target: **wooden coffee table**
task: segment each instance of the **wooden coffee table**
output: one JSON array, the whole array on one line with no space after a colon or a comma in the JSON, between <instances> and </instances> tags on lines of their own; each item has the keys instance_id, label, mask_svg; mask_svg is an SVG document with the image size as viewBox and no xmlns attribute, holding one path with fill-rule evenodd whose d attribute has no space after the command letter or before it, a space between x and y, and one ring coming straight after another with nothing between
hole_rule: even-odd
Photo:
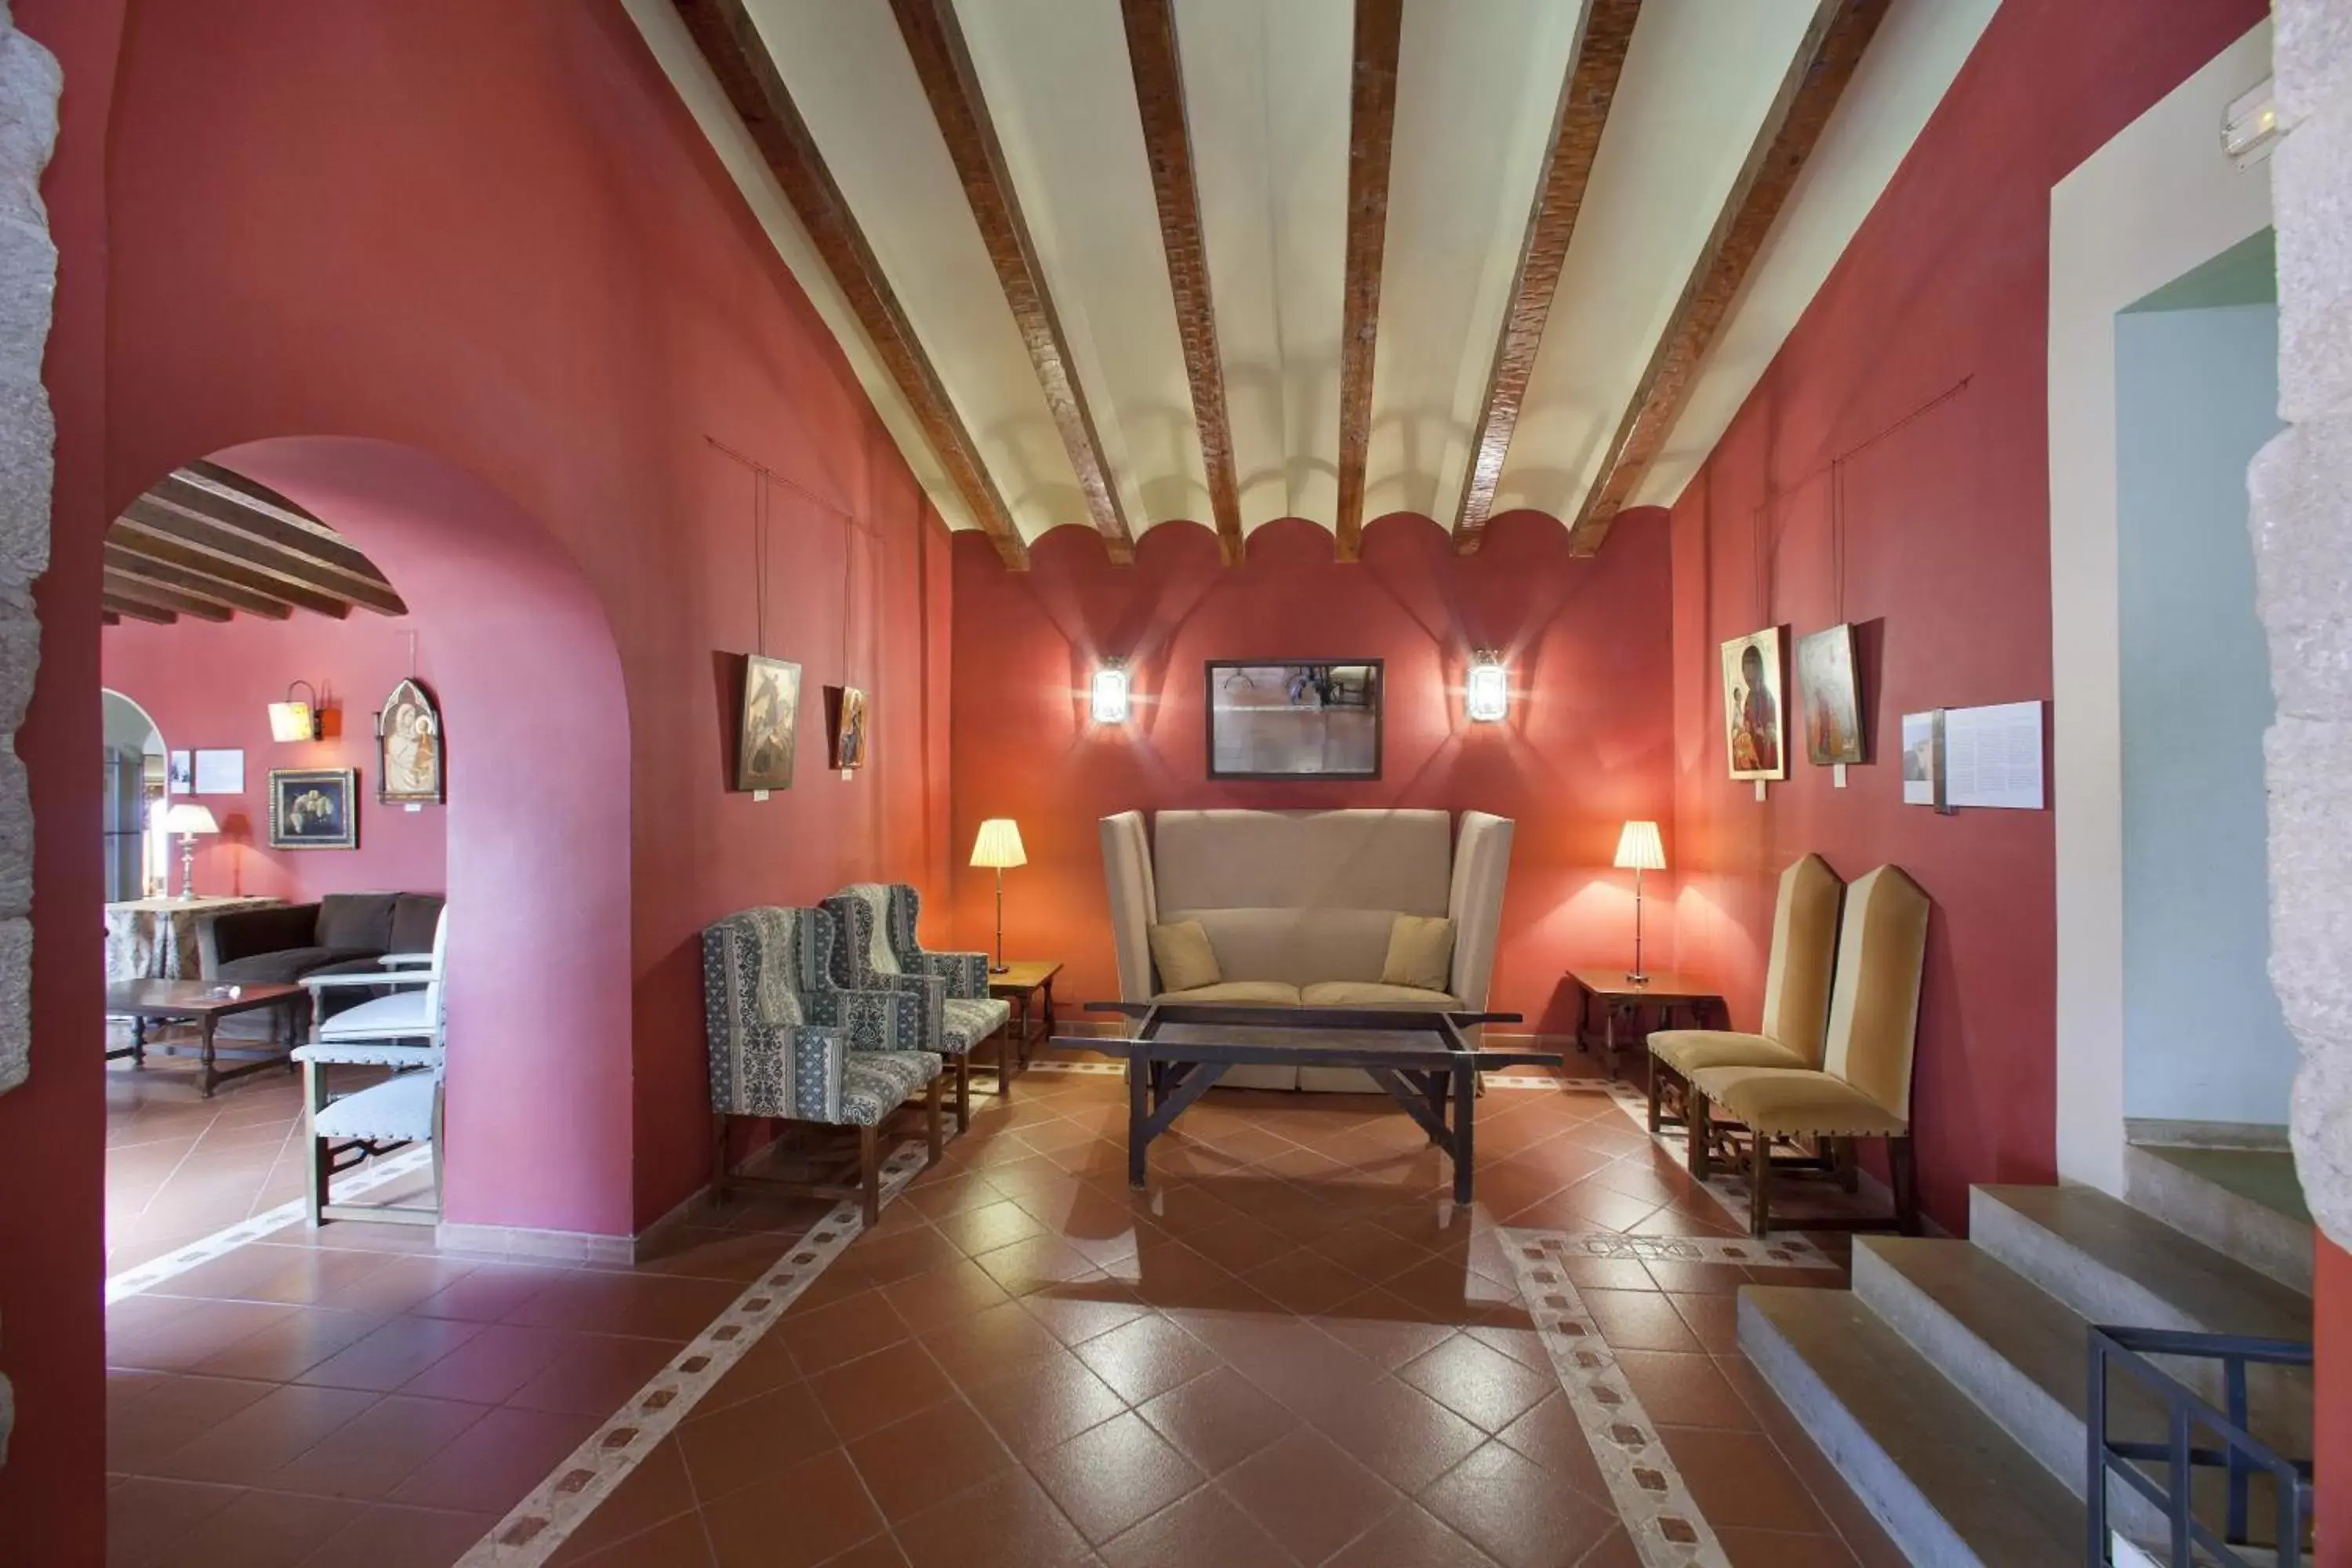
<instances>
[{"instance_id":1,"label":"wooden coffee table","mask_svg":"<svg viewBox=\"0 0 2352 1568\"><path fill-rule=\"evenodd\" d=\"M1659 1029L1672 1026L1672 1016L1678 1010L1688 1011L1690 1026L1701 1026L1710 1010L1719 1016L1725 1007L1721 996L1712 988L1668 973L1651 973L1639 982L1630 979L1623 971L1593 970L1570 971L1568 977L1582 990L1577 1040L1579 1051L1591 1051L1595 1044L1591 1027L1595 1007L1600 1011L1600 1045L1606 1077L1612 1081L1618 1077L1619 1052L1641 1043L1640 1014L1644 1007L1657 1007ZM1619 1021L1628 1026L1621 1041Z\"/></svg>"},{"instance_id":2,"label":"wooden coffee table","mask_svg":"<svg viewBox=\"0 0 2352 1568\"><path fill-rule=\"evenodd\" d=\"M145 979L120 982L108 985L105 1013L133 1020L133 1045L107 1053L110 1058L128 1054L143 1068L146 1024L151 1021L194 1022L200 1029L203 1096L210 1099L218 1084L289 1062L295 1041L296 1009L290 1005L303 1000L305 990L298 984L268 984L221 985L201 981ZM260 1057L249 1064L223 1071L216 1065L215 1032L221 1017L282 1006L286 1009L283 1049L258 1053L233 1047L232 1057Z\"/></svg>"}]
</instances>

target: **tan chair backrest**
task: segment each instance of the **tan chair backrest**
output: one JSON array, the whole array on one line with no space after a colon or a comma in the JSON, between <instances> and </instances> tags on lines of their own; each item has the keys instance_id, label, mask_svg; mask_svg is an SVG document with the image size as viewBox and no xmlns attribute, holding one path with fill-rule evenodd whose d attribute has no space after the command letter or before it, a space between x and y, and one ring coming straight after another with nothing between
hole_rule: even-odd
<instances>
[{"instance_id":1,"label":"tan chair backrest","mask_svg":"<svg viewBox=\"0 0 2352 1568\"><path fill-rule=\"evenodd\" d=\"M1848 887L1838 952L1824 1071L1850 1084L1891 1114L1908 1121L1917 1017L1930 903L1923 889L1898 868L1888 865L1867 873Z\"/></svg>"},{"instance_id":2,"label":"tan chair backrest","mask_svg":"<svg viewBox=\"0 0 2352 1568\"><path fill-rule=\"evenodd\" d=\"M1819 1067L1823 1060L1838 937L1840 904L1845 886L1820 856L1809 854L1785 869L1780 881L1759 1033L1800 1056L1808 1067Z\"/></svg>"}]
</instances>

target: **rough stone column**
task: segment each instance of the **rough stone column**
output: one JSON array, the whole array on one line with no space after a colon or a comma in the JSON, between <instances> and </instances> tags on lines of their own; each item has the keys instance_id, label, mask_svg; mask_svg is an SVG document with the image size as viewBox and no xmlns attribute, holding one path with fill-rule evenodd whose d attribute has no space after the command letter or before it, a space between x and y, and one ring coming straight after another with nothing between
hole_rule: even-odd
<instances>
[{"instance_id":1,"label":"rough stone column","mask_svg":"<svg viewBox=\"0 0 2352 1568\"><path fill-rule=\"evenodd\" d=\"M29 589L48 563L55 426L41 374L55 293L57 257L38 185L58 139L61 71L53 55L16 28L5 0L0 0L0 1094L23 1083L29 1072L30 1025L29 979L33 826L24 768L13 742L32 692L40 641ZM15 1409L8 1383L0 1376L0 1462L4 1462Z\"/></svg>"},{"instance_id":2,"label":"rough stone column","mask_svg":"<svg viewBox=\"0 0 2352 1568\"><path fill-rule=\"evenodd\" d=\"M2250 483L2259 610L2267 634L2278 717L2267 738L2273 982L2303 1055L2291 1112L2297 1167L2321 1229L2340 1245L2352 1245L2352 0L2275 0L2273 57L2277 102L2284 134L2270 160L2278 252L2280 414L2288 426L2252 462Z\"/></svg>"}]
</instances>

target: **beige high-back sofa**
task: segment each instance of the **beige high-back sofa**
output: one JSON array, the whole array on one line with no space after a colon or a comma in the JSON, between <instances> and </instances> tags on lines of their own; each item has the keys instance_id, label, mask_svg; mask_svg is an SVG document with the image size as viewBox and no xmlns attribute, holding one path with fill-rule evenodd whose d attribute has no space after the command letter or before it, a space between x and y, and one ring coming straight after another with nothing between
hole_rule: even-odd
<instances>
[{"instance_id":1,"label":"beige high-back sofa","mask_svg":"<svg viewBox=\"0 0 2352 1568\"><path fill-rule=\"evenodd\" d=\"M1486 1005L1514 826L1512 820L1474 811L1461 814L1458 832L1446 811L1397 809L1288 812L1227 810L1159 812L1148 837L1142 813L1131 811L1103 818L1100 827L1122 999L1215 1001L1251 1005L1481 1010ZM1446 992L1381 984L1391 932L1399 914L1447 917L1454 922L1450 980ZM1153 964L1150 928L1181 921L1199 921L1215 954L1222 983L1181 992L1163 991ZM1370 1082L1354 1070L1234 1068L1221 1081L1239 1087L1360 1089Z\"/></svg>"}]
</instances>

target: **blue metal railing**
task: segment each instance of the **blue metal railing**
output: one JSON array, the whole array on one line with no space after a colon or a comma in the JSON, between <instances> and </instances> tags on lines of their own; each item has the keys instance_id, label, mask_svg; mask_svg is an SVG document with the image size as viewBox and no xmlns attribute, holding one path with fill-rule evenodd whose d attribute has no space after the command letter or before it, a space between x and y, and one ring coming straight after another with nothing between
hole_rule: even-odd
<instances>
[{"instance_id":1,"label":"blue metal railing","mask_svg":"<svg viewBox=\"0 0 2352 1568\"><path fill-rule=\"evenodd\" d=\"M2282 1457L2249 1431L2248 1367L2252 1364L2311 1367L2314 1354L2309 1343L2241 1336L2093 1325L2087 1420L2087 1563L2098 1568L2110 1563L2109 1477L2118 1478L2162 1511L2169 1525L2168 1568L2193 1568L2200 1547L2225 1568L2253 1568L2238 1548L2248 1548L2252 1483L2259 1474L2270 1475L2275 1496L2274 1544L2276 1568L2302 1568L2312 1500L2312 1464ZM2108 1433L2109 1366L2121 1366L2156 1396L2166 1412L2168 1436L2163 1443L2117 1440ZM2220 1362L2227 1410L2217 1410L2194 1390L2147 1359L2152 1355ZM2219 1535L2194 1516L2194 1479L2199 1468L2226 1468L2228 1488L2225 1527ZM2165 1480L2160 1483L2143 1465L2162 1465ZM2200 1432L2218 1440L2220 1447L2199 1445Z\"/></svg>"}]
</instances>

